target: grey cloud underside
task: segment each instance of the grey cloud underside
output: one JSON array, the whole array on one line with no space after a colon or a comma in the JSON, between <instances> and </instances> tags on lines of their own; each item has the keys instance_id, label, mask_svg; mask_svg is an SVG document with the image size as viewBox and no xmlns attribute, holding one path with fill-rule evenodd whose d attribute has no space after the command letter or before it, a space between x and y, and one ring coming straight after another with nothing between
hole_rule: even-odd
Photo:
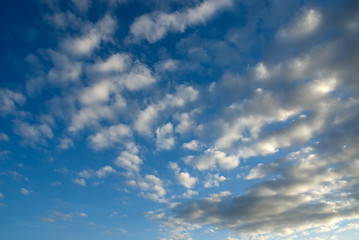
<instances>
[{"instance_id":1,"label":"grey cloud underside","mask_svg":"<svg viewBox=\"0 0 359 240\"><path fill-rule=\"evenodd\" d=\"M341 19L336 19L332 13L322 9L315 12L305 9L300 12L289 25L282 27L292 26L291 32L279 37L288 38L296 44L320 37L313 29L318 28L319 33L325 35L325 31L335 33L333 37L313 46L308 46L306 51L294 57L289 55L277 62L266 60L257 64L244 75L234 77L243 82L237 85L239 91L243 85L253 89L245 99L230 105L221 116L214 119L216 124L209 122L202 127L208 130L216 126L222 126L211 151L224 150L240 159L251 161L251 157L272 155L279 151L286 150L290 152L287 156L269 163L260 163L250 171L245 178L249 180L255 179L259 182L248 188L245 194L233 196L228 192L179 204L167 213L149 213L149 218L155 221L172 221L174 225L182 223L209 225L236 230L244 236L258 234L282 233L286 235L324 226L334 227L344 220L359 219L358 164L359 124L358 78L359 46L356 40L359 36L359 30L353 22L359 17L350 7L358 7L356 3L348 1L340 13ZM202 171L202 162L211 165L211 157L204 152L202 155L184 161ZM308 22L313 21L308 31L299 36L297 27L301 18ZM328 25L334 21L338 24L332 28ZM228 91L224 88L214 88L218 91ZM228 81L228 76L221 81Z\"/></svg>"}]
</instances>

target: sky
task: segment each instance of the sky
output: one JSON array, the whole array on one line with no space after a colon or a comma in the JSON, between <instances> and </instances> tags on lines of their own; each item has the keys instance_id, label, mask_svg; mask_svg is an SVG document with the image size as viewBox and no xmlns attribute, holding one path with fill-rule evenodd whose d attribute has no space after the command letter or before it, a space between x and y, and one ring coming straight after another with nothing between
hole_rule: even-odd
<instances>
[{"instance_id":1,"label":"sky","mask_svg":"<svg viewBox=\"0 0 359 240\"><path fill-rule=\"evenodd\" d=\"M5 0L0 3L0 236L2 240L79 240L128 240L259 240L282 239L315 240L350 240L359 238L359 0L56 0Z\"/></svg>"}]
</instances>

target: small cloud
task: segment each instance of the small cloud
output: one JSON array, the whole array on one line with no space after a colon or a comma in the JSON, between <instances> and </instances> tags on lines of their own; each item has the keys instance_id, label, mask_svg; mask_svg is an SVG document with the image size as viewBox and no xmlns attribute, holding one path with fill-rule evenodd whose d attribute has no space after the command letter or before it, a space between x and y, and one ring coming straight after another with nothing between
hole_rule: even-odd
<instances>
[{"instance_id":1,"label":"small cloud","mask_svg":"<svg viewBox=\"0 0 359 240\"><path fill-rule=\"evenodd\" d=\"M9 141L9 137L4 133L0 133L0 141L7 142Z\"/></svg>"},{"instance_id":2,"label":"small cloud","mask_svg":"<svg viewBox=\"0 0 359 240\"><path fill-rule=\"evenodd\" d=\"M21 194L25 195L25 196L30 194L31 192L31 191L24 188L21 188L20 191Z\"/></svg>"},{"instance_id":3,"label":"small cloud","mask_svg":"<svg viewBox=\"0 0 359 240\"><path fill-rule=\"evenodd\" d=\"M86 186L86 182L85 179L81 178L79 179L73 179L73 182L81 186L85 187Z\"/></svg>"}]
</instances>

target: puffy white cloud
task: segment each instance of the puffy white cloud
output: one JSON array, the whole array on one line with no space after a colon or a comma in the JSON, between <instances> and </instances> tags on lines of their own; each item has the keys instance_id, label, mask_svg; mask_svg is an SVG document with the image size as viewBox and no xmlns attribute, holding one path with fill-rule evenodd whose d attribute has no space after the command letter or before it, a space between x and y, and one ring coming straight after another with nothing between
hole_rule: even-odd
<instances>
[{"instance_id":1,"label":"puffy white cloud","mask_svg":"<svg viewBox=\"0 0 359 240\"><path fill-rule=\"evenodd\" d=\"M156 103L152 104L148 106L143 110L139 112L135 122L134 121L134 126L135 130L141 134L151 136L152 134L152 130L153 126L162 112L168 113L166 112L176 108L180 108L184 107L187 103L194 102L199 97L199 93L196 89L192 88L194 87L181 85L176 88L175 94L168 94L161 100Z\"/></svg>"},{"instance_id":2,"label":"puffy white cloud","mask_svg":"<svg viewBox=\"0 0 359 240\"><path fill-rule=\"evenodd\" d=\"M0 141L8 142L9 141L9 137L4 133L0 133Z\"/></svg>"},{"instance_id":3,"label":"puffy white cloud","mask_svg":"<svg viewBox=\"0 0 359 240\"><path fill-rule=\"evenodd\" d=\"M14 132L19 135L23 138L24 143L34 146L37 143L45 144L47 139L51 139L55 136L54 135L51 128L48 124L42 123L44 124L38 124L32 125L24 121L20 120L14 120Z\"/></svg>"},{"instance_id":4,"label":"puffy white cloud","mask_svg":"<svg viewBox=\"0 0 359 240\"><path fill-rule=\"evenodd\" d=\"M292 40L294 40L302 38L309 35L310 34L317 30L317 29L320 25L321 21L321 13L318 11L314 9L304 9L294 18L292 22L291 22L286 26L279 30L278 35L278 37L285 39Z\"/></svg>"},{"instance_id":5,"label":"puffy white cloud","mask_svg":"<svg viewBox=\"0 0 359 240\"><path fill-rule=\"evenodd\" d=\"M226 177L219 175L218 173L214 174L209 173L206 178L204 183L204 187L207 188L215 187L219 187L221 181L222 182L223 182L227 180Z\"/></svg>"},{"instance_id":6,"label":"puffy white cloud","mask_svg":"<svg viewBox=\"0 0 359 240\"><path fill-rule=\"evenodd\" d=\"M204 145L196 140L192 140L192 141L185 143L183 143L182 147L186 149L196 151L200 149L200 148Z\"/></svg>"},{"instance_id":7,"label":"puffy white cloud","mask_svg":"<svg viewBox=\"0 0 359 240\"><path fill-rule=\"evenodd\" d=\"M142 166L143 161L136 155L127 151L123 151L120 155L115 161L115 164L129 171L133 171L138 172L140 169L141 164Z\"/></svg>"},{"instance_id":8,"label":"puffy white cloud","mask_svg":"<svg viewBox=\"0 0 359 240\"><path fill-rule=\"evenodd\" d=\"M107 165L96 171L96 174L98 178L103 178L112 173L116 173L116 170L115 170L110 166Z\"/></svg>"},{"instance_id":9,"label":"puffy white cloud","mask_svg":"<svg viewBox=\"0 0 359 240\"><path fill-rule=\"evenodd\" d=\"M184 32L188 27L199 24L204 23L214 16L217 11L230 7L232 4L232 0L208 0L193 8L190 8L180 11L173 13L167 13L159 12L150 14L146 14L139 17L133 22L130 28L131 36L135 42L144 38L151 43L153 43L161 39L166 36L168 32Z\"/></svg>"},{"instance_id":10,"label":"puffy white cloud","mask_svg":"<svg viewBox=\"0 0 359 240\"><path fill-rule=\"evenodd\" d=\"M20 191L21 194L26 195L28 195L32 192L30 190L23 188L21 188Z\"/></svg>"},{"instance_id":11,"label":"puffy white cloud","mask_svg":"<svg viewBox=\"0 0 359 240\"><path fill-rule=\"evenodd\" d=\"M173 126L171 123L167 123L161 127L157 128L156 133L156 144L157 150L171 150L173 147L175 143L175 140L173 136Z\"/></svg>"},{"instance_id":12,"label":"puffy white cloud","mask_svg":"<svg viewBox=\"0 0 359 240\"><path fill-rule=\"evenodd\" d=\"M188 172L182 171L181 173L181 170L177 163L173 162L170 162L169 167L170 168L174 170L176 177L177 182L187 188L193 188L195 184L196 184L198 180L196 177L192 177Z\"/></svg>"},{"instance_id":13,"label":"puffy white cloud","mask_svg":"<svg viewBox=\"0 0 359 240\"><path fill-rule=\"evenodd\" d=\"M197 178L195 177L189 176L191 175L187 172L182 172L178 174L176 176L179 183L187 188L193 188L197 181Z\"/></svg>"},{"instance_id":14,"label":"puffy white cloud","mask_svg":"<svg viewBox=\"0 0 359 240\"><path fill-rule=\"evenodd\" d=\"M86 12L91 6L91 0L71 0L74 5L78 11L79 10L81 12Z\"/></svg>"},{"instance_id":15,"label":"puffy white cloud","mask_svg":"<svg viewBox=\"0 0 359 240\"><path fill-rule=\"evenodd\" d=\"M164 185L161 179L154 175L149 174L144 177L140 177L136 180L138 181L132 180L127 182L130 186L139 188L142 190L141 195L154 201L163 203L167 202L167 199L165 198L166 194L166 189L165 191Z\"/></svg>"},{"instance_id":16,"label":"puffy white cloud","mask_svg":"<svg viewBox=\"0 0 359 240\"><path fill-rule=\"evenodd\" d=\"M17 105L21 105L25 104L26 100L25 96L21 93L17 92L14 92L8 89L0 89L0 114L4 116L10 114L16 114L17 109Z\"/></svg>"},{"instance_id":17,"label":"puffy white cloud","mask_svg":"<svg viewBox=\"0 0 359 240\"><path fill-rule=\"evenodd\" d=\"M197 157L191 156L191 155L183 159L185 163L193 166L199 170L204 171L204 170L213 169L217 167L227 170L235 168L239 165L240 162L237 156L227 154L227 153L217 150L209 148L201 155Z\"/></svg>"},{"instance_id":18,"label":"puffy white cloud","mask_svg":"<svg viewBox=\"0 0 359 240\"><path fill-rule=\"evenodd\" d=\"M61 139L59 144L58 147L59 149L64 150L68 149L72 147L72 148L74 147L74 143L73 143L72 139L66 137Z\"/></svg>"},{"instance_id":19,"label":"puffy white cloud","mask_svg":"<svg viewBox=\"0 0 359 240\"><path fill-rule=\"evenodd\" d=\"M118 72L122 72L126 70L131 62L131 57L127 54L122 54L118 53L109 57L109 58L104 61L100 61L95 64L92 68L94 69L92 70L98 71L104 73Z\"/></svg>"},{"instance_id":20,"label":"puffy white cloud","mask_svg":"<svg viewBox=\"0 0 359 240\"><path fill-rule=\"evenodd\" d=\"M49 81L55 84L61 84L59 85L67 84L67 83L80 81L80 77L82 73L82 65L80 62L72 60L66 55L62 53L51 50L49 50L49 54L53 63L54 67L48 72L47 77ZM31 88L36 88L36 86L32 86Z\"/></svg>"},{"instance_id":21,"label":"puffy white cloud","mask_svg":"<svg viewBox=\"0 0 359 240\"><path fill-rule=\"evenodd\" d=\"M77 179L73 179L73 182L78 185L84 187L86 186L86 182L85 179L81 178L75 178Z\"/></svg>"},{"instance_id":22,"label":"puffy white cloud","mask_svg":"<svg viewBox=\"0 0 359 240\"><path fill-rule=\"evenodd\" d=\"M120 143L126 139L132 136L132 132L129 126L122 124L117 124L104 129L95 134L90 136L88 139L92 147L96 149L103 149L111 146L115 143Z\"/></svg>"},{"instance_id":23,"label":"puffy white cloud","mask_svg":"<svg viewBox=\"0 0 359 240\"><path fill-rule=\"evenodd\" d=\"M68 38L63 41L62 46L69 54L77 56L83 56L90 55L94 49L98 48L102 41L109 41L112 34L114 33L116 25L116 21L110 16L105 16L97 22L94 26L90 27L90 30L82 36L80 37Z\"/></svg>"}]
</instances>

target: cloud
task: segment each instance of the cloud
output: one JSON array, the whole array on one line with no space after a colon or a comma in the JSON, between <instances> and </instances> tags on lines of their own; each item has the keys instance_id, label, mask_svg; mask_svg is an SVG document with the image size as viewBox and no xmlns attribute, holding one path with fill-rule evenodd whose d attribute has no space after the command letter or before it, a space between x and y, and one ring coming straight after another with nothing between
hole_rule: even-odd
<instances>
[{"instance_id":1,"label":"cloud","mask_svg":"<svg viewBox=\"0 0 359 240\"><path fill-rule=\"evenodd\" d=\"M54 136L52 129L48 124L44 123L32 125L24 121L20 120L14 120L14 126L15 124L14 131L15 133L23 138L24 143L29 145L36 146L34 145L38 143L42 144L45 144L47 139L52 139Z\"/></svg>"},{"instance_id":2,"label":"cloud","mask_svg":"<svg viewBox=\"0 0 359 240\"><path fill-rule=\"evenodd\" d=\"M94 135L91 135L88 139L92 147L98 150L110 147L111 146L115 143L121 143L123 140L132 136L132 132L129 126L122 124L117 124L104 129Z\"/></svg>"},{"instance_id":3,"label":"cloud","mask_svg":"<svg viewBox=\"0 0 359 240\"><path fill-rule=\"evenodd\" d=\"M73 182L78 185L84 187L86 187L86 183L85 179L81 178L76 178L78 179L73 179Z\"/></svg>"},{"instance_id":4,"label":"cloud","mask_svg":"<svg viewBox=\"0 0 359 240\"><path fill-rule=\"evenodd\" d=\"M0 141L7 142L9 141L9 137L4 133L0 133Z\"/></svg>"},{"instance_id":5,"label":"cloud","mask_svg":"<svg viewBox=\"0 0 359 240\"><path fill-rule=\"evenodd\" d=\"M138 172L140 169L140 167L143 163L143 161L136 155L127 151L123 151L120 155L115 161L115 164L129 171L131 171Z\"/></svg>"},{"instance_id":6,"label":"cloud","mask_svg":"<svg viewBox=\"0 0 359 240\"><path fill-rule=\"evenodd\" d=\"M183 143L182 147L189 150L197 151L204 145L196 140L193 140L187 143Z\"/></svg>"},{"instance_id":7,"label":"cloud","mask_svg":"<svg viewBox=\"0 0 359 240\"><path fill-rule=\"evenodd\" d=\"M288 40L296 40L305 37L314 32L315 32L320 25L321 21L321 16L320 12L314 9L304 9L286 26L279 30L277 34L279 38L285 39Z\"/></svg>"},{"instance_id":8,"label":"cloud","mask_svg":"<svg viewBox=\"0 0 359 240\"><path fill-rule=\"evenodd\" d=\"M239 161L238 157L231 155L221 151L209 148L201 155L196 157L191 155L185 158L184 157L184 162L187 164L191 165L198 169L198 170L203 171L211 169L216 169L214 168L218 167L222 169L229 170L235 168L239 165L240 161Z\"/></svg>"},{"instance_id":9,"label":"cloud","mask_svg":"<svg viewBox=\"0 0 359 240\"><path fill-rule=\"evenodd\" d=\"M74 145L73 141L69 138L65 138L67 137L61 139L59 144L58 147L58 148L62 150L66 150L70 148L73 148L74 146Z\"/></svg>"},{"instance_id":10,"label":"cloud","mask_svg":"<svg viewBox=\"0 0 359 240\"><path fill-rule=\"evenodd\" d=\"M220 186L220 182L223 182L227 180L226 177L222 176L221 177L218 173L216 174L211 174L209 173L206 178L205 183L204 181L204 186L205 188L218 187Z\"/></svg>"},{"instance_id":11,"label":"cloud","mask_svg":"<svg viewBox=\"0 0 359 240\"><path fill-rule=\"evenodd\" d=\"M183 171L182 172L177 163L173 162L170 162L169 167L174 170L176 177L177 182L187 188L193 188L197 182L199 178L193 177L187 172ZM188 192L188 194L194 194L189 192Z\"/></svg>"},{"instance_id":12,"label":"cloud","mask_svg":"<svg viewBox=\"0 0 359 240\"><path fill-rule=\"evenodd\" d=\"M26 100L25 96L21 93L17 92L14 92L8 89L0 89L0 114L3 116L5 116L9 114L16 114L17 110L17 106L21 106L21 105L25 104Z\"/></svg>"},{"instance_id":13,"label":"cloud","mask_svg":"<svg viewBox=\"0 0 359 240\"><path fill-rule=\"evenodd\" d=\"M164 185L161 179L154 175L149 174L144 177L139 177L136 181L132 180L127 182L128 184L129 185L133 187L137 187L142 190L141 195L144 197L156 202L165 203L167 202L167 199L165 198L166 194L166 189L165 191Z\"/></svg>"},{"instance_id":14,"label":"cloud","mask_svg":"<svg viewBox=\"0 0 359 240\"><path fill-rule=\"evenodd\" d=\"M157 12L150 14L146 14L139 17L134 21L130 27L131 37L134 41L138 41L145 38L148 42L153 43L161 39L166 36L168 32L183 32L189 27L200 24L203 24L215 15L218 11L229 7L233 4L231 0L216 1L218 0L208 0L193 8L188 8L184 10L173 13L169 13Z\"/></svg>"},{"instance_id":15,"label":"cloud","mask_svg":"<svg viewBox=\"0 0 359 240\"><path fill-rule=\"evenodd\" d=\"M153 127L161 113L164 112L168 114L169 111L178 108L183 108L187 104L195 101L199 97L199 93L196 89L192 88L194 87L181 85L176 87L176 91L175 94L167 94L164 98L157 102L149 105L145 109L140 111L137 115L137 117L134 123L134 127L137 132L143 135L151 136Z\"/></svg>"},{"instance_id":16,"label":"cloud","mask_svg":"<svg viewBox=\"0 0 359 240\"><path fill-rule=\"evenodd\" d=\"M75 8L81 12L85 12L88 11L88 10L91 6L91 0L71 0L75 7Z\"/></svg>"},{"instance_id":17,"label":"cloud","mask_svg":"<svg viewBox=\"0 0 359 240\"><path fill-rule=\"evenodd\" d=\"M116 22L111 16L106 15L106 16L99 20L95 25L90 27L88 31L79 37L66 38L62 43L62 48L69 54L78 57L90 55L95 49L99 47L100 43L108 41L111 39L111 35L115 32Z\"/></svg>"},{"instance_id":18,"label":"cloud","mask_svg":"<svg viewBox=\"0 0 359 240\"><path fill-rule=\"evenodd\" d=\"M112 173L116 173L116 170L115 170L110 166L107 165L96 171L96 174L98 178L103 178Z\"/></svg>"},{"instance_id":19,"label":"cloud","mask_svg":"<svg viewBox=\"0 0 359 240\"><path fill-rule=\"evenodd\" d=\"M30 194L31 192L32 191L24 188L21 188L20 191L21 194L25 195L25 196Z\"/></svg>"},{"instance_id":20,"label":"cloud","mask_svg":"<svg viewBox=\"0 0 359 240\"><path fill-rule=\"evenodd\" d=\"M173 136L173 126L171 123L167 123L161 127L157 128L156 133L156 144L157 150L171 150L173 147L175 143L175 140Z\"/></svg>"}]
</instances>

